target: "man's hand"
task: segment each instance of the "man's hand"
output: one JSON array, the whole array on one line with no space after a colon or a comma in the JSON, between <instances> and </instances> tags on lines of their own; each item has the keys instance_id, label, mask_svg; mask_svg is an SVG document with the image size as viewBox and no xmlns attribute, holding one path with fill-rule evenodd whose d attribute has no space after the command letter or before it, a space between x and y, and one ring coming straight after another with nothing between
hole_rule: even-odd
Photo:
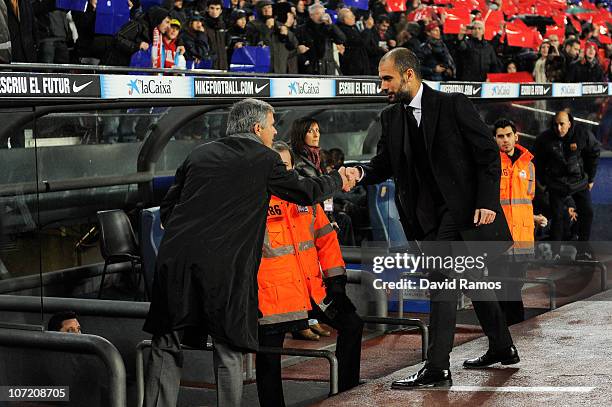
<instances>
[{"instance_id":1,"label":"man's hand","mask_svg":"<svg viewBox=\"0 0 612 407\"><path fill-rule=\"evenodd\" d=\"M289 31L287 26L283 25L281 25L279 30L281 35L285 35L284 36L288 35L288 31Z\"/></svg>"},{"instance_id":2,"label":"man's hand","mask_svg":"<svg viewBox=\"0 0 612 407\"><path fill-rule=\"evenodd\" d=\"M575 209L576 208L570 207L568 209L568 213L571 221L574 222L576 222L578 219L578 214Z\"/></svg>"},{"instance_id":3,"label":"man's hand","mask_svg":"<svg viewBox=\"0 0 612 407\"><path fill-rule=\"evenodd\" d=\"M336 44L337 50L338 48L338 53L341 55L343 55L345 51L345 46L342 44Z\"/></svg>"},{"instance_id":4,"label":"man's hand","mask_svg":"<svg viewBox=\"0 0 612 407\"><path fill-rule=\"evenodd\" d=\"M234 49L242 48L243 47L243 43L241 42L236 42L238 43L234 44Z\"/></svg>"},{"instance_id":5,"label":"man's hand","mask_svg":"<svg viewBox=\"0 0 612 407\"><path fill-rule=\"evenodd\" d=\"M438 73L442 73L447 69L442 65L438 64L434 69L435 72Z\"/></svg>"},{"instance_id":6,"label":"man's hand","mask_svg":"<svg viewBox=\"0 0 612 407\"><path fill-rule=\"evenodd\" d=\"M177 52L178 52L182 55L184 55L186 51L185 47L181 45L177 47Z\"/></svg>"},{"instance_id":7,"label":"man's hand","mask_svg":"<svg viewBox=\"0 0 612 407\"><path fill-rule=\"evenodd\" d=\"M343 188L342 186L343 191L348 192L355 186L355 181L354 179L352 180L347 176L345 167L341 167L338 171L340 175L342 178L343 184Z\"/></svg>"},{"instance_id":8,"label":"man's hand","mask_svg":"<svg viewBox=\"0 0 612 407\"><path fill-rule=\"evenodd\" d=\"M139 48L141 49L139 50L147 51L149 48L149 44L145 42L141 42Z\"/></svg>"},{"instance_id":9,"label":"man's hand","mask_svg":"<svg viewBox=\"0 0 612 407\"><path fill-rule=\"evenodd\" d=\"M474 224L477 226L488 224L491 224L494 220L496 216L495 212L491 210L483 208L479 209L475 209L474 219Z\"/></svg>"},{"instance_id":10,"label":"man's hand","mask_svg":"<svg viewBox=\"0 0 612 407\"><path fill-rule=\"evenodd\" d=\"M536 225L543 228L547 226L548 222L547 218L543 215L541 214L537 214L539 215L534 215L534 221Z\"/></svg>"},{"instance_id":11,"label":"man's hand","mask_svg":"<svg viewBox=\"0 0 612 407\"><path fill-rule=\"evenodd\" d=\"M359 168L355 167L348 167L344 170L346 171L346 175L348 179L357 183L358 181L361 177L361 172Z\"/></svg>"},{"instance_id":12,"label":"man's hand","mask_svg":"<svg viewBox=\"0 0 612 407\"><path fill-rule=\"evenodd\" d=\"M273 28L275 24L275 20L272 18L268 18L265 22L266 27L270 29L272 29Z\"/></svg>"},{"instance_id":13,"label":"man's hand","mask_svg":"<svg viewBox=\"0 0 612 407\"><path fill-rule=\"evenodd\" d=\"M304 45L298 45L298 52L299 54L303 54L307 52L310 48Z\"/></svg>"},{"instance_id":14,"label":"man's hand","mask_svg":"<svg viewBox=\"0 0 612 407\"><path fill-rule=\"evenodd\" d=\"M588 188L590 192L591 191L594 185L594 182L592 182L588 184Z\"/></svg>"},{"instance_id":15,"label":"man's hand","mask_svg":"<svg viewBox=\"0 0 612 407\"><path fill-rule=\"evenodd\" d=\"M394 48L392 47L396 47L397 44L395 40L392 39L388 41L388 43L389 47Z\"/></svg>"}]
</instances>

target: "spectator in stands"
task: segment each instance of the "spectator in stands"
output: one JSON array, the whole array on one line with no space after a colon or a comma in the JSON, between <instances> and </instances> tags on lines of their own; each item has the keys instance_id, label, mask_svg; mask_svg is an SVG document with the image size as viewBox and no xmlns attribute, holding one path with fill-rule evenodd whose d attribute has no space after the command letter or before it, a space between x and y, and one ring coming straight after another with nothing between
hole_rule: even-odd
<instances>
[{"instance_id":1,"label":"spectator in stands","mask_svg":"<svg viewBox=\"0 0 612 407\"><path fill-rule=\"evenodd\" d=\"M517 73L517 65L515 61L511 60L507 62L505 66L505 72L508 73Z\"/></svg>"},{"instance_id":2,"label":"spectator in stands","mask_svg":"<svg viewBox=\"0 0 612 407\"><path fill-rule=\"evenodd\" d=\"M165 59L164 68L173 68L175 64L174 64L177 51L181 55L185 55L185 48L180 40L179 36L181 29L181 22L177 19L171 19L169 28L166 31L163 36Z\"/></svg>"},{"instance_id":3,"label":"spectator in stands","mask_svg":"<svg viewBox=\"0 0 612 407\"><path fill-rule=\"evenodd\" d=\"M420 39L421 31L421 27L418 23L410 22L406 24L405 29L398 34L397 38L397 42L400 47L406 48L416 53L420 52L421 43Z\"/></svg>"},{"instance_id":4,"label":"spectator in stands","mask_svg":"<svg viewBox=\"0 0 612 407\"><path fill-rule=\"evenodd\" d=\"M309 19L308 13L306 7L306 2L303 0L298 0L296 4L296 26L300 26L307 23Z\"/></svg>"},{"instance_id":5,"label":"spectator in stands","mask_svg":"<svg viewBox=\"0 0 612 407\"><path fill-rule=\"evenodd\" d=\"M532 162L533 156L527 149L518 144L518 135L515 124L507 119L503 118L498 120L494 123L493 130L495 139L500 150L501 166L500 202L514 242L513 248L506 254L510 257L496 267L490 267L490 275L494 277L499 276L515 278L525 278L526 270L522 261L533 258L535 233L534 222L543 227L547 225L547 219L541 214L534 216L532 201L535 195L536 177L535 167ZM512 325L524 321L524 308L521 293L524 282L502 282L502 289L496 293L508 325Z\"/></svg>"},{"instance_id":6,"label":"spectator in stands","mask_svg":"<svg viewBox=\"0 0 612 407\"><path fill-rule=\"evenodd\" d=\"M545 131L537 137L534 149L537 169L540 175L539 181L547 188L552 215L551 220L551 241L561 241L563 237L564 202L570 197L574 200L579 217L578 222L578 239L583 243L577 248L578 252L577 259L592 259L592 254L588 245L593 217L591 190L594 184L600 152L599 143L591 133L583 128L577 127L571 114L565 111L560 111L554 117L551 128ZM554 249L559 250L558 244Z\"/></svg>"},{"instance_id":7,"label":"spectator in stands","mask_svg":"<svg viewBox=\"0 0 612 407\"><path fill-rule=\"evenodd\" d=\"M362 34L363 35L369 57L369 62L372 76L373 75L377 74L377 68L380 60L391 48L395 47L396 42L387 36L387 32L390 25L390 18L386 15L380 15L378 18L374 27L364 30Z\"/></svg>"},{"instance_id":8,"label":"spectator in stands","mask_svg":"<svg viewBox=\"0 0 612 407\"><path fill-rule=\"evenodd\" d=\"M193 61L197 66L201 61L210 60L212 57L207 35L203 25L204 17L199 12L194 11L189 18L189 24L186 30L182 30L181 37L182 44L185 46L185 58L190 61Z\"/></svg>"},{"instance_id":9,"label":"spectator in stands","mask_svg":"<svg viewBox=\"0 0 612 407\"><path fill-rule=\"evenodd\" d=\"M275 22L273 14L272 0L258 0L255 6L256 12L256 19L247 23L246 29L247 31L247 43L254 45L261 45L270 46L272 36L275 26Z\"/></svg>"},{"instance_id":10,"label":"spectator in stands","mask_svg":"<svg viewBox=\"0 0 612 407\"><path fill-rule=\"evenodd\" d=\"M70 11L78 33L78 37L76 41L75 48L77 58L80 63L97 65L104 60L109 49L113 47L114 39L112 35L103 35L95 33L95 22L96 16L97 0L88 0L84 13L73 10Z\"/></svg>"},{"instance_id":11,"label":"spectator in stands","mask_svg":"<svg viewBox=\"0 0 612 407\"><path fill-rule=\"evenodd\" d=\"M247 34L246 30L247 20L247 16L245 11L240 9L236 9L231 12L230 27L227 33L228 62L231 63L232 54L235 49L241 48L247 44Z\"/></svg>"},{"instance_id":12,"label":"spectator in stands","mask_svg":"<svg viewBox=\"0 0 612 407\"><path fill-rule=\"evenodd\" d=\"M566 78L568 82L605 82L605 77L604 72L598 58L598 47L596 43L590 41L586 43L584 56L577 62L570 65Z\"/></svg>"},{"instance_id":13,"label":"spectator in stands","mask_svg":"<svg viewBox=\"0 0 612 407\"><path fill-rule=\"evenodd\" d=\"M37 61L35 22L33 4L30 0L4 0L7 7L8 25L8 30L10 34L12 62L20 62L33 63Z\"/></svg>"},{"instance_id":14,"label":"spectator in stands","mask_svg":"<svg viewBox=\"0 0 612 407\"><path fill-rule=\"evenodd\" d=\"M554 48L555 52L549 51L550 54L559 54L560 52L560 45L558 36L555 34L553 34L547 37L550 42L551 47Z\"/></svg>"},{"instance_id":15,"label":"spectator in stands","mask_svg":"<svg viewBox=\"0 0 612 407\"><path fill-rule=\"evenodd\" d=\"M484 39L485 31L485 27L483 21L474 21L472 24L472 29L470 37L466 36L466 28L462 26L458 35L459 43L457 47L458 52L458 56L461 60L461 67L462 65L461 75L458 79L465 81L482 82L486 81L487 73L494 73L499 72L499 62L493 46L488 41Z\"/></svg>"},{"instance_id":16,"label":"spectator in stands","mask_svg":"<svg viewBox=\"0 0 612 407\"><path fill-rule=\"evenodd\" d=\"M169 15L171 19L175 19L179 21L181 25L181 26L185 26L187 23L187 15L183 7L183 0L173 0L172 5L170 9Z\"/></svg>"},{"instance_id":17,"label":"spectator in stands","mask_svg":"<svg viewBox=\"0 0 612 407\"><path fill-rule=\"evenodd\" d=\"M549 82L562 82L565 76L565 58L560 55L552 55L547 58L546 64L546 76Z\"/></svg>"},{"instance_id":18,"label":"spectator in stands","mask_svg":"<svg viewBox=\"0 0 612 407\"><path fill-rule=\"evenodd\" d=\"M229 3L229 7L223 9L222 16L224 20L226 27L231 27L232 25L232 18L231 18L233 10L242 10L244 11L242 7L239 5L244 2L240 0L230 0ZM246 16L246 11L245 13L245 18ZM224 1L224 5L226 4Z\"/></svg>"},{"instance_id":19,"label":"spectator in stands","mask_svg":"<svg viewBox=\"0 0 612 407\"><path fill-rule=\"evenodd\" d=\"M550 82L546 75L546 62L548 59L549 54L551 50L551 44L550 40L546 39L539 46L538 54L538 58L535 63L534 69L532 74L536 83L545 83Z\"/></svg>"},{"instance_id":20,"label":"spectator in stands","mask_svg":"<svg viewBox=\"0 0 612 407\"><path fill-rule=\"evenodd\" d=\"M277 153L271 149L276 132L272 106L260 100L246 99L233 105L228 116L227 137L199 146L192 151L177 171L174 183L161 203L161 221L165 230L157 259L152 299L144 330L153 334L145 391L145 407L175 406L177 402L183 356L180 347L181 343L203 348L208 334L213 338L214 346L213 360L217 387L217 405L223 407L241 406L242 388L243 352L258 350L258 309L256 277L262 255L266 218L270 195L282 196L286 200L303 205L313 205L342 187L351 187L343 168L337 173L316 178L300 178L295 172L287 170Z\"/></svg>"},{"instance_id":21,"label":"spectator in stands","mask_svg":"<svg viewBox=\"0 0 612 407\"><path fill-rule=\"evenodd\" d=\"M38 61L44 63L66 64L70 62L68 47L68 42L72 42L72 33L69 27L67 17L67 11L50 7L49 11L37 15L36 22L37 22L38 56Z\"/></svg>"},{"instance_id":22,"label":"spectator in stands","mask_svg":"<svg viewBox=\"0 0 612 407\"><path fill-rule=\"evenodd\" d=\"M572 64L577 63L580 59L580 54L581 48L580 41L575 38L571 38L566 40L563 46L563 49L560 54L564 57L564 79L566 79L569 72Z\"/></svg>"},{"instance_id":23,"label":"spectator in stands","mask_svg":"<svg viewBox=\"0 0 612 407\"><path fill-rule=\"evenodd\" d=\"M8 21L7 6L5 2L0 0L0 63L7 64L11 62L11 38L8 25ZM1 239L1 233L0 236Z\"/></svg>"},{"instance_id":24,"label":"spectator in stands","mask_svg":"<svg viewBox=\"0 0 612 407\"><path fill-rule=\"evenodd\" d=\"M274 8L275 22L274 30L271 41L271 68L273 73L288 74L293 74L298 73L298 61L297 54L298 40L291 28L295 25L295 17L290 3L287 2L283 3L277 3Z\"/></svg>"},{"instance_id":25,"label":"spectator in stands","mask_svg":"<svg viewBox=\"0 0 612 407\"><path fill-rule=\"evenodd\" d=\"M263 255L257 278L259 286L259 310L263 315L259 319L259 342L260 346L283 347L285 333L305 326L307 317L315 317L338 330L336 354L338 358L339 391L345 391L359 384L361 346L363 323L356 313L354 305L346 295L345 288L347 280L345 267L336 234L320 205L308 207L291 204L273 195L270 201L266 229L269 238L264 240ZM285 405L281 377L281 355L276 354L258 353L256 357L257 384L259 400L262 407L276 407ZM292 169L292 156L290 146L278 141L273 147L280 155L288 170ZM300 248L305 241L315 242L312 246L295 253L288 253L280 250L288 246ZM291 288L286 288L288 279L292 281ZM293 230L289 234L282 231Z\"/></svg>"},{"instance_id":26,"label":"spectator in stands","mask_svg":"<svg viewBox=\"0 0 612 407\"><path fill-rule=\"evenodd\" d=\"M321 156L320 141L320 127L318 121L311 117L303 117L294 121L290 130L289 135L292 149L295 156L295 171L305 177L315 177L325 173L324 163ZM343 215L336 216L333 212L333 197L324 202L324 209L330 218L335 227L339 228L339 238L342 245L351 245L354 241L353 229L350 217Z\"/></svg>"},{"instance_id":27,"label":"spectator in stands","mask_svg":"<svg viewBox=\"0 0 612 407\"><path fill-rule=\"evenodd\" d=\"M368 8L371 14L375 21L377 20L379 16L383 15L387 15L386 5L387 1L388 0L369 0Z\"/></svg>"},{"instance_id":28,"label":"spectator in stands","mask_svg":"<svg viewBox=\"0 0 612 407\"><path fill-rule=\"evenodd\" d=\"M338 69L334 60L334 53L333 44L343 44L346 39L344 34L337 26L332 24L329 14L325 14L325 7L318 3L312 5L308 8L309 14L309 20L304 24L297 27L295 34L298 40L298 53L299 73L317 75L334 75Z\"/></svg>"},{"instance_id":29,"label":"spectator in stands","mask_svg":"<svg viewBox=\"0 0 612 407\"><path fill-rule=\"evenodd\" d=\"M123 66L129 66L131 57L136 52L140 50L147 51L153 44L153 42L161 41L161 37L169 27L169 10L157 6L149 8L146 14L130 21L121 27L115 36L113 47L109 51L106 60L106 65Z\"/></svg>"},{"instance_id":30,"label":"spectator in stands","mask_svg":"<svg viewBox=\"0 0 612 407\"><path fill-rule=\"evenodd\" d=\"M421 61L423 78L427 80L438 81L448 81L453 79L456 71L454 61L446 45L441 38L441 31L439 25L435 22L431 22L425 28L427 39L420 47L417 54Z\"/></svg>"},{"instance_id":31,"label":"spectator in stands","mask_svg":"<svg viewBox=\"0 0 612 407\"><path fill-rule=\"evenodd\" d=\"M354 13L348 8L342 8L338 14L338 26L344 34L346 38L344 53L340 57L340 69L343 75L351 76L352 75L369 75L371 72L368 55L365 42L363 37L356 27L356 19Z\"/></svg>"},{"instance_id":32,"label":"spectator in stands","mask_svg":"<svg viewBox=\"0 0 612 407\"><path fill-rule=\"evenodd\" d=\"M63 312L59 312L53 315L48 322L48 326L47 330L52 331L70 333L81 334L81 326L78 320L75 312L71 311L65 311Z\"/></svg>"},{"instance_id":33,"label":"spectator in stands","mask_svg":"<svg viewBox=\"0 0 612 407\"><path fill-rule=\"evenodd\" d=\"M226 35L227 31L222 16L222 0L208 0L204 22L204 26L205 32L208 38L208 43L212 52L214 53L215 59L212 68L222 70L228 70L229 66L227 58L226 43Z\"/></svg>"}]
</instances>

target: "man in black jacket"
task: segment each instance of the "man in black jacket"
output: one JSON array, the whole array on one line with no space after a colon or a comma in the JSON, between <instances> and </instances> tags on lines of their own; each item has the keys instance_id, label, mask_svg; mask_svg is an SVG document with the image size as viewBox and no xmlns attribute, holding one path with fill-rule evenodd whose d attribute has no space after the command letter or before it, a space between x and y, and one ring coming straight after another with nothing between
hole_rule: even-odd
<instances>
[{"instance_id":1,"label":"man in black jacket","mask_svg":"<svg viewBox=\"0 0 612 407\"><path fill-rule=\"evenodd\" d=\"M145 51L149 49L153 40L154 30L157 29L162 36L169 27L169 10L155 6L149 9L145 15L130 21L123 25L117 33L114 40L114 45L106 57L106 64L117 66L129 66L131 57L136 52L140 50Z\"/></svg>"},{"instance_id":2,"label":"man in black jacket","mask_svg":"<svg viewBox=\"0 0 612 407\"><path fill-rule=\"evenodd\" d=\"M226 40L227 30L222 15L222 0L210 0L207 2L206 15L204 21L204 27L209 43L210 49L215 55L215 59L212 68L222 70L228 70L229 66L227 58L227 38Z\"/></svg>"},{"instance_id":3,"label":"man in black jacket","mask_svg":"<svg viewBox=\"0 0 612 407\"><path fill-rule=\"evenodd\" d=\"M343 75L351 76L352 75L370 75L370 71L369 59L364 38L355 26L356 20L354 13L348 8L343 8L338 13L338 26L344 34L346 38L344 45L345 48L344 53L340 57L340 68Z\"/></svg>"},{"instance_id":4,"label":"man in black jacket","mask_svg":"<svg viewBox=\"0 0 612 407\"><path fill-rule=\"evenodd\" d=\"M336 64L333 57L333 44L343 44L346 39L342 31L336 26L331 23L331 19L329 15L325 13L325 8L319 3L309 6L309 20L304 24L298 27L295 32L299 44L298 49L299 72L304 74L323 75L332 75L336 73Z\"/></svg>"},{"instance_id":5,"label":"man in black jacket","mask_svg":"<svg viewBox=\"0 0 612 407\"><path fill-rule=\"evenodd\" d=\"M195 66L203 60L208 60L212 58L207 36L203 24L204 18L198 11L194 11L189 18L187 29L182 31L180 38L185 48L185 57L187 60L194 61Z\"/></svg>"},{"instance_id":6,"label":"man in black jacket","mask_svg":"<svg viewBox=\"0 0 612 407\"><path fill-rule=\"evenodd\" d=\"M215 349L213 358L217 383L217 402L219 406L240 406L242 391L242 352L258 350L258 320L257 273L261 259L269 200L272 194L290 202L307 205L322 201L349 184L343 168L329 175L313 178L301 178L294 172L288 171L277 153L271 149L275 134L273 108L267 103L252 99L247 99L233 105L228 118L227 137L196 147L177 170L175 182L161 203L161 217L165 230L157 259L150 310L143 329L153 334L151 357L148 367L145 401L145 407L176 406L182 361L180 343L203 347L208 333L213 338Z\"/></svg>"},{"instance_id":7,"label":"man in black jacket","mask_svg":"<svg viewBox=\"0 0 612 407\"><path fill-rule=\"evenodd\" d=\"M470 36L464 38L465 34L465 28L462 28L458 36L460 41L457 46L458 58L462 67L461 74L459 79L465 81L482 82L486 81L487 73L494 73L500 71L499 61L493 47L488 41L484 39L485 29L484 23L475 20L472 24L473 28Z\"/></svg>"},{"instance_id":8,"label":"man in black jacket","mask_svg":"<svg viewBox=\"0 0 612 407\"><path fill-rule=\"evenodd\" d=\"M578 214L578 238L581 243L578 249L577 259L583 259L588 260L592 258L588 245L593 217L592 201L590 192L593 187L600 153L599 143L592 134L584 129L577 127L571 114L561 110L555 116L550 129L543 132L536 140L534 149L536 165L541 182L548 192L551 211L551 240L560 242L563 238L563 225L565 213L565 203L570 196L574 200ZM554 249L559 250L558 244Z\"/></svg>"},{"instance_id":9,"label":"man in black jacket","mask_svg":"<svg viewBox=\"0 0 612 407\"><path fill-rule=\"evenodd\" d=\"M350 178L359 179L362 186L379 183L393 177L396 189L396 201L406 238L420 242L422 252L427 256L456 257L458 248L463 251L468 244L450 242L487 241L489 258L500 254L510 246L512 239L499 200L501 163L497 145L490 135L490 131L466 96L462 94L446 94L434 90L422 83L419 60L414 53L404 48L396 48L385 55L378 66L381 85L392 105L381 112L382 135L377 148L377 153L363 169L353 168L346 171ZM408 378L393 383L393 388L409 388L452 385L449 356L453 345L459 286L431 287L430 337L426 364L421 370ZM489 350L481 357L464 361L465 368L482 368L496 363L513 364L520 360L494 291L481 290L477 301L473 296L474 308L485 333L489 339ZM465 271L446 266L427 269L429 282L457 281L459 275L468 282L479 278L475 270ZM475 293L471 290L465 290L471 297ZM471 244L473 250L480 250Z\"/></svg>"}]
</instances>

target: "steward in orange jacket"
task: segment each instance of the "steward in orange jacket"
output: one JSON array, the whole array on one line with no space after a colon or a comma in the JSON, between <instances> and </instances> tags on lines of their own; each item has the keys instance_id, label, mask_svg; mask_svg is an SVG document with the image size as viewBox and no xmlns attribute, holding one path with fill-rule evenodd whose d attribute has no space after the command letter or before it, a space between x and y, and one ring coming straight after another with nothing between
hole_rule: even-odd
<instances>
[{"instance_id":1,"label":"steward in orange jacket","mask_svg":"<svg viewBox=\"0 0 612 407\"><path fill-rule=\"evenodd\" d=\"M494 136L500 149L501 165L500 202L514 241L514 246L509 251L505 263L496 266L490 270L492 276L522 278L526 277L526 269L520 261L521 257L531 257L534 252L534 240L535 222L542 226L548 221L541 215L534 217L532 201L535 194L535 168L532 162L533 156L529 151L517 143L518 137L514 123L506 119L499 119L494 125ZM522 281L502 281L502 290L496 293L508 324L511 325L524 320L524 309L521 292L523 285Z\"/></svg>"},{"instance_id":2,"label":"steward in orange jacket","mask_svg":"<svg viewBox=\"0 0 612 407\"><path fill-rule=\"evenodd\" d=\"M285 333L307 327L307 318L314 318L338 330L336 354L338 359L339 390L344 391L359 384L361 342L363 323L345 292L346 272L336 233L320 205L312 206L301 206L289 203L273 195L269 205L262 259L258 273L259 296L259 346L282 347ZM257 384L260 406L265 407L285 406L282 386L280 354L257 353L256 360ZM289 146L278 141L274 147L290 170L293 162Z\"/></svg>"},{"instance_id":3,"label":"steward in orange jacket","mask_svg":"<svg viewBox=\"0 0 612 407\"><path fill-rule=\"evenodd\" d=\"M506 152L500 152L502 172L500 186L500 202L514 241L514 254L526 254L533 253L534 248L535 232L534 215L532 202L535 195L535 167L532 162L533 156L530 152L519 144L515 144L513 153L519 157L512 159Z\"/></svg>"}]
</instances>

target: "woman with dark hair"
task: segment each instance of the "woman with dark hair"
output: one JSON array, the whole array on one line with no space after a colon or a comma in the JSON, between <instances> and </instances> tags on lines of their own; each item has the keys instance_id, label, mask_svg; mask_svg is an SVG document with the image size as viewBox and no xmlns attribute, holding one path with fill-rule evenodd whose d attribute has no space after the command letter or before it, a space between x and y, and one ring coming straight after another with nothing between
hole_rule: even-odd
<instances>
[{"instance_id":1,"label":"woman with dark hair","mask_svg":"<svg viewBox=\"0 0 612 407\"><path fill-rule=\"evenodd\" d=\"M290 141L292 149L296 157L295 170L303 176L308 177L320 176L323 172L319 143L320 139L320 131L318 122L313 117L304 117L294 121L290 131Z\"/></svg>"}]
</instances>

